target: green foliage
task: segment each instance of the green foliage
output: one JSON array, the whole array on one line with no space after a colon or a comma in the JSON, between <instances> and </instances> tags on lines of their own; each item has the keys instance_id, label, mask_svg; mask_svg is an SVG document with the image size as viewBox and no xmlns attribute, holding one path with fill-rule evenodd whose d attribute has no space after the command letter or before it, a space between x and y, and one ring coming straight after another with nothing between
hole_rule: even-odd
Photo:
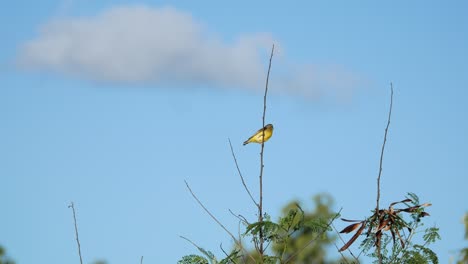
<instances>
[{"instance_id":1,"label":"green foliage","mask_svg":"<svg viewBox=\"0 0 468 264\"><path fill-rule=\"evenodd\" d=\"M360 245L360 249L368 256L374 259L374 263L428 263L438 263L437 255L427 247L440 239L439 228L435 227L426 228L424 232L422 244L414 244L412 241L413 236L421 231L419 231L424 224L421 222L421 218L430 215L423 210L431 204L420 204L418 195L412 193L408 193L407 199L390 204L389 209L381 209L377 212L373 210L373 215L368 219L354 223L341 231L345 233L353 232L358 226L363 227L358 230L368 230L359 234L357 231L353 239L360 235L366 236ZM405 204L407 208L393 208L397 204ZM343 248L347 248L354 240L351 239ZM404 215L410 215L410 219L405 219Z\"/></svg>"},{"instance_id":2,"label":"green foliage","mask_svg":"<svg viewBox=\"0 0 468 264\"><path fill-rule=\"evenodd\" d=\"M262 222L256 222L247 226L247 228L244 234L242 235L246 236L250 236L254 238L259 236L260 232L263 232L264 241L267 242L273 241L277 241L281 238L280 234L281 226L273 222L269 221L264 221Z\"/></svg>"},{"instance_id":3,"label":"green foliage","mask_svg":"<svg viewBox=\"0 0 468 264\"><path fill-rule=\"evenodd\" d=\"M209 264L208 260L200 256L192 254L193 255L188 255L183 257L183 258L176 263L180 264Z\"/></svg>"},{"instance_id":4,"label":"green foliage","mask_svg":"<svg viewBox=\"0 0 468 264\"><path fill-rule=\"evenodd\" d=\"M1 245L0 247L0 264L15 264L15 262L7 256L6 255L6 251Z\"/></svg>"},{"instance_id":5,"label":"green foliage","mask_svg":"<svg viewBox=\"0 0 468 264\"><path fill-rule=\"evenodd\" d=\"M441 239L440 235L438 234L439 230L439 228L433 227L429 228L428 227L425 231L425 233L423 236L423 240L428 244L436 242L436 241Z\"/></svg>"},{"instance_id":6,"label":"green foliage","mask_svg":"<svg viewBox=\"0 0 468 264\"><path fill-rule=\"evenodd\" d=\"M107 262L103 260L96 260L98 261L94 261L93 264L107 264Z\"/></svg>"},{"instance_id":7,"label":"green foliage","mask_svg":"<svg viewBox=\"0 0 468 264\"><path fill-rule=\"evenodd\" d=\"M228 264L237 263L237 261L241 256L241 251L239 250L233 250L228 256L219 262L221 264Z\"/></svg>"},{"instance_id":8,"label":"green foliage","mask_svg":"<svg viewBox=\"0 0 468 264\"><path fill-rule=\"evenodd\" d=\"M293 263L321 263L325 262L326 251L326 247L334 242L336 238L326 232L331 230L330 226L332 219L338 217L337 214L331 211L333 200L330 195L322 194L313 197L315 208L312 212L305 213L298 202L290 202L283 210L283 215L278 222L282 225L284 230L283 239L273 245L273 252L280 257L282 262L287 260Z\"/></svg>"},{"instance_id":9,"label":"green foliage","mask_svg":"<svg viewBox=\"0 0 468 264\"><path fill-rule=\"evenodd\" d=\"M263 255L263 263L267 264L286 263L334 263L325 260L326 252L326 247L330 245L336 240L336 236L332 236L327 232L332 230L330 226L332 221L340 216L330 210L334 200L329 195L321 194L312 198L315 206L314 210L310 212L305 212L298 202L292 202L283 208L283 213L277 222L272 221L270 216L265 213L263 222L255 222L247 225L242 237L247 238L255 244L261 234L267 247L271 248L270 253ZM193 255L185 256L177 263L182 264L215 263L226 264L236 263L248 264L261 262L258 251L248 252L244 249L242 250L236 245L235 249L228 255L224 259L217 261L213 254L194 244L197 249L205 256Z\"/></svg>"},{"instance_id":10,"label":"green foliage","mask_svg":"<svg viewBox=\"0 0 468 264\"><path fill-rule=\"evenodd\" d=\"M213 253L202 248L194 244L197 248L205 257L193 254L188 256L185 256L177 263L182 264L188 263L197 264L205 264L203 263L209 264L207 263L213 264L217 264L219 263ZM190 240L187 239L187 240L193 244ZM229 263L227 262L220 262L223 263Z\"/></svg>"},{"instance_id":11,"label":"green foliage","mask_svg":"<svg viewBox=\"0 0 468 264\"><path fill-rule=\"evenodd\" d=\"M464 264L468 263L468 247L464 247L466 248L461 249L458 257L457 264ZM465 231L465 240L468 240L468 213L465 213L463 220Z\"/></svg>"},{"instance_id":12,"label":"green foliage","mask_svg":"<svg viewBox=\"0 0 468 264\"><path fill-rule=\"evenodd\" d=\"M426 264L430 264L428 263L437 264L438 262L438 258L436 254L431 250L421 245L415 245L410 249L405 251L400 259L398 259L396 263L405 263Z\"/></svg>"},{"instance_id":13,"label":"green foliage","mask_svg":"<svg viewBox=\"0 0 468 264\"><path fill-rule=\"evenodd\" d=\"M465 228L465 239L467 239L468 241L468 213L465 213L464 219L463 220Z\"/></svg>"}]
</instances>

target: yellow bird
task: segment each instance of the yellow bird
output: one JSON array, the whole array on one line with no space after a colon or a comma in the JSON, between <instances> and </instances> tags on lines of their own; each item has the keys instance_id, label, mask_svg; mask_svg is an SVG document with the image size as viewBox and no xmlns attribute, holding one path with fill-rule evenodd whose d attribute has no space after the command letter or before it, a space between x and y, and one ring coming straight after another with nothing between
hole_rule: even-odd
<instances>
[{"instance_id":1,"label":"yellow bird","mask_svg":"<svg viewBox=\"0 0 468 264\"><path fill-rule=\"evenodd\" d=\"M273 125L271 124L267 124L266 126L259 130L242 144L245 145L249 143L260 143L265 142L269 140L273 133Z\"/></svg>"}]
</instances>

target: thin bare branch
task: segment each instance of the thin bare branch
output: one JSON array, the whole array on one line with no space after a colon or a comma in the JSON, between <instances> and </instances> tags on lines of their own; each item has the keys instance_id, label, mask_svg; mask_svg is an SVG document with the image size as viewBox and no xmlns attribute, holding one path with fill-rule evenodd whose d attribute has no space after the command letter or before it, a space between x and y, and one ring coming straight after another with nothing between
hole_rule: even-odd
<instances>
[{"instance_id":1,"label":"thin bare branch","mask_svg":"<svg viewBox=\"0 0 468 264\"><path fill-rule=\"evenodd\" d=\"M381 150L379 167L379 171L377 179L377 193L376 204L376 208L375 212L379 212L380 191L380 183L382 171L383 158L387 137L388 130L390 125L392 109L393 105L393 85L394 84L390 83L391 92L390 101L387 123L385 130L383 142ZM381 249L380 244L377 247L377 255L379 263L380 264L382 263Z\"/></svg>"},{"instance_id":2,"label":"thin bare branch","mask_svg":"<svg viewBox=\"0 0 468 264\"><path fill-rule=\"evenodd\" d=\"M203 204L194 193L191 189L188 183L184 179L186 186L190 192L191 194L198 203L213 220L227 232L236 243L237 245L238 243L238 242L234 235L213 215Z\"/></svg>"},{"instance_id":3,"label":"thin bare branch","mask_svg":"<svg viewBox=\"0 0 468 264\"><path fill-rule=\"evenodd\" d=\"M140 260L140 264L143 264L143 256L141 256Z\"/></svg>"},{"instance_id":4,"label":"thin bare branch","mask_svg":"<svg viewBox=\"0 0 468 264\"><path fill-rule=\"evenodd\" d=\"M241 250L243 249L242 239L241 230L241 223L243 222L247 224L249 224L245 218L241 215L235 215L229 208L229 212L233 215L239 219L238 226L238 237L239 245L238 245ZM242 254L242 263L246 263L246 257L248 257L244 254ZM255 260L249 253L249 255L254 262L255 262Z\"/></svg>"},{"instance_id":5,"label":"thin bare branch","mask_svg":"<svg viewBox=\"0 0 468 264\"><path fill-rule=\"evenodd\" d=\"M382 168L384 152L386 143L389 126L390 126L392 109L393 105L393 85L394 84L390 83L391 93L389 110L387 124L385 130L383 142L381 150L379 167L379 171L377 181L377 190L376 209L376 213L379 209L380 193L380 181L382 172Z\"/></svg>"},{"instance_id":6,"label":"thin bare branch","mask_svg":"<svg viewBox=\"0 0 468 264\"><path fill-rule=\"evenodd\" d=\"M71 208L73 213L74 224L75 230L76 241L77 241L78 252L80 260L80 264L84 263L83 262L82 259L81 248L79 238L78 230L77 225L76 214L74 204L72 201L68 207L69 208Z\"/></svg>"},{"instance_id":7,"label":"thin bare branch","mask_svg":"<svg viewBox=\"0 0 468 264\"><path fill-rule=\"evenodd\" d=\"M342 237L340 233L336 228L333 223L331 225L334 230L338 236L339 238L343 243L344 244L346 243ZM352 251L349 248L347 249L350 254L357 262L358 263L359 263L359 259L354 255ZM342 254L338 247L336 245L335 243L335 247L337 247L338 253L339 252L341 253L339 254Z\"/></svg>"},{"instance_id":8,"label":"thin bare branch","mask_svg":"<svg viewBox=\"0 0 468 264\"><path fill-rule=\"evenodd\" d=\"M202 252L205 250L199 246L189 239L183 236L178 236L181 238L187 241L195 247L200 251Z\"/></svg>"},{"instance_id":9,"label":"thin bare branch","mask_svg":"<svg viewBox=\"0 0 468 264\"><path fill-rule=\"evenodd\" d=\"M263 160L264 152L264 147L265 129L262 129L262 140L260 156L260 167L259 184L260 194L258 210L258 222L261 223L263 222L263 172L264 164ZM266 106L269 78L274 50L274 43L272 46L269 63L265 87L264 100L264 105L262 119L262 127L266 127L265 126ZM262 227L259 233L259 251L261 263L263 263L263 256L264 250L263 246L264 242Z\"/></svg>"},{"instance_id":10,"label":"thin bare branch","mask_svg":"<svg viewBox=\"0 0 468 264\"><path fill-rule=\"evenodd\" d=\"M228 257L230 261L236 264L238 263L233 259L232 259L228 253L223 249L222 244L220 244L220 248L226 256L227 257Z\"/></svg>"},{"instance_id":11,"label":"thin bare branch","mask_svg":"<svg viewBox=\"0 0 468 264\"><path fill-rule=\"evenodd\" d=\"M232 144L229 138L228 139L232 155L235 162L236 167L239 175L241 179L242 183L244 187L254 204L258 207L259 207L259 205L255 200L252 195L249 189L246 184L239 167L235 154L233 149Z\"/></svg>"},{"instance_id":12,"label":"thin bare branch","mask_svg":"<svg viewBox=\"0 0 468 264\"><path fill-rule=\"evenodd\" d=\"M250 224L245 217L239 214L237 216L230 208L229 211L232 215L240 220L240 222L244 223L244 224L248 225Z\"/></svg>"},{"instance_id":13,"label":"thin bare branch","mask_svg":"<svg viewBox=\"0 0 468 264\"><path fill-rule=\"evenodd\" d=\"M333 243L334 245L337 250L340 254L345 263L349 264L349 262L342 252L340 251L336 243L334 241ZM340 263L344 264L344 263L340 261Z\"/></svg>"}]
</instances>

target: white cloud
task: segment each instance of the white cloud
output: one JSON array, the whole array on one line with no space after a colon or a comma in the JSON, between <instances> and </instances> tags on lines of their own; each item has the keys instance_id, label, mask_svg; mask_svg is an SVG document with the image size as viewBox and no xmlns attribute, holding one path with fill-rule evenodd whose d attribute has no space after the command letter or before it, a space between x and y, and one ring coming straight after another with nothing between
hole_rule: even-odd
<instances>
[{"instance_id":1,"label":"white cloud","mask_svg":"<svg viewBox=\"0 0 468 264\"><path fill-rule=\"evenodd\" d=\"M270 34L262 33L238 36L232 43L224 41L186 13L170 8L152 8L144 6L123 6L110 9L96 16L53 20L43 25L37 37L21 46L17 61L20 66L30 69L49 70L93 80L132 84L136 83L181 84L189 83L208 84L224 87L263 88L261 84L265 77L266 65L266 56L274 43ZM278 78L272 78L279 90L314 96L328 89L340 90L336 87L354 87L354 75L343 70L297 65L288 70L284 70Z\"/></svg>"}]
</instances>

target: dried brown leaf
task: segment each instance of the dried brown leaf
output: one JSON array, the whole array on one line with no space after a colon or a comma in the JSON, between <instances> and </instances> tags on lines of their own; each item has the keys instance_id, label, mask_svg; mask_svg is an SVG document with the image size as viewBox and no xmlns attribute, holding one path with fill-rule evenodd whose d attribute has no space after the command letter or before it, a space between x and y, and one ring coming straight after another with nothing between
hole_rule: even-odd
<instances>
[{"instance_id":1,"label":"dried brown leaf","mask_svg":"<svg viewBox=\"0 0 468 264\"><path fill-rule=\"evenodd\" d=\"M361 222L364 220L352 220L341 218L342 221L349 222Z\"/></svg>"},{"instance_id":2,"label":"dried brown leaf","mask_svg":"<svg viewBox=\"0 0 468 264\"><path fill-rule=\"evenodd\" d=\"M430 214L426 212L421 212L420 215L420 217L430 216Z\"/></svg>"},{"instance_id":3,"label":"dried brown leaf","mask_svg":"<svg viewBox=\"0 0 468 264\"><path fill-rule=\"evenodd\" d=\"M398 202L394 202L390 204L389 208L392 208L393 206L394 205L400 203L412 202L412 200L410 199L406 199Z\"/></svg>"},{"instance_id":4,"label":"dried brown leaf","mask_svg":"<svg viewBox=\"0 0 468 264\"><path fill-rule=\"evenodd\" d=\"M352 224L346 227L341 231L338 233L349 233L353 231L359 227L361 225L363 225L363 222L358 223Z\"/></svg>"},{"instance_id":5,"label":"dried brown leaf","mask_svg":"<svg viewBox=\"0 0 468 264\"><path fill-rule=\"evenodd\" d=\"M402 248L406 247L405 246L405 244L398 230L396 230L396 234L397 234L400 240Z\"/></svg>"},{"instance_id":6,"label":"dried brown leaf","mask_svg":"<svg viewBox=\"0 0 468 264\"><path fill-rule=\"evenodd\" d=\"M363 221L361 227L353 236L343 247L339 249L339 252L341 252L345 250L351 246L354 242L361 234L364 229L365 225L365 221Z\"/></svg>"},{"instance_id":7,"label":"dried brown leaf","mask_svg":"<svg viewBox=\"0 0 468 264\"><path fill-rule=\"evenodd\" d=\"M387 227L388 223L388 220L382 220L379 225L379 226L376 231L379 231L384 228Z\"/></svg>"},{"instance_id":8,"label":"dried brown leaf","mask_svg":"<svg viewBox=\"0 0 468 264\"><path fill-rule=\"evenodd\" d=\"M393 241L393 244L395 244L395 234L393 230L394 229L390 229Z\"/></svg>"}]
</instances>

